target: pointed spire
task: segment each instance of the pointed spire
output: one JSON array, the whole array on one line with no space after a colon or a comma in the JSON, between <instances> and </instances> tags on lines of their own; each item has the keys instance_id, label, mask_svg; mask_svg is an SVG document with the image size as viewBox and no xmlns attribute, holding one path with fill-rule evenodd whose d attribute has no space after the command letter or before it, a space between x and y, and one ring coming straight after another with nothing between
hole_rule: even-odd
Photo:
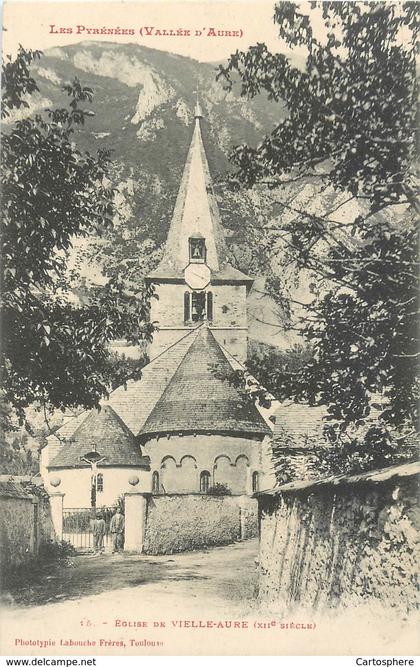
<instances>
[{"instance_id":1,"label":"pointed spire","mask_svg":"<svg viewBox=\"0 0 420 667\"><path fill-rule=\"evenodd\" d=\"M173 275L182 273L189 262L189 238L195 235L204 236L206 247L206 261L212 271L218 272L227 263L227 250L217 202L213 191L213 187L201 133L200 120L203 115L198 99L195 110L195 126L169 230L163 258L157 270L161 274Z\"/></svg>"}]
</instances>

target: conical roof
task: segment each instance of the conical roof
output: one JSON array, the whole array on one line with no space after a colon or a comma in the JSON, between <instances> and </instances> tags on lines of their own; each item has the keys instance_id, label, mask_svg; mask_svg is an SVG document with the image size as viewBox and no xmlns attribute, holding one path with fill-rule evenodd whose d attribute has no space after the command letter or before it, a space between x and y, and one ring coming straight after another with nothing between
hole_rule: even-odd
<instances>
[{"instance_id":1,"label":"conical roof","mask_svg":"<svg viewBox=\"0 0 420 667\"><path fill-rule=\"evenodd\" d=\"M90 452L96 450L105 460L101 463L101 467L118 466L141 467L149 469L149 458L142 456L140 448L133 434L116 413L111 406L107 405L100 410L91 410L73 434L71 438L60 450L48 467L52 468L73 467L79 467L85 465L81 458Z\"/></svg>"},{"instance_id":2,"label":"conical roof","mask_svg":"<svg viewBox=\"0 0 420 667\"><path fill-rule=\"evenodd\" d=\"M141 430L151 412L167 386L199 331L199 327L191 330L177 342L167 348L144 367L141 371L141 378L135 380L131 379L111 392L107 401L102 403L103 407L110 405L128 427L133 434L137 435ZM86 419L90 412L84 411L66 420L57 431L48 437L48 445L52 460L63 447L62 442L69 442L79 427Z\"/></svg>"},{"instance_id":3,"label":"conical roof","mask_svg":"<svg viewBox=\"0 0 420 667\"><path fill-rule=\"evenodd\" d=\"M140 432L142 438L148 435L179 432L208 432L225 433L270 434L272 433L253 403L247 401L227 379L232 374L232 368L210 330L206 327L202 327L168 385L149 416Z\"/></svg>"},{"instance_id":4,"label":"conical roof","mask_svg":"<svg viewBox=\"0 0 420 667\"><path fill-rule=\"evenodd\" d=\"M192 236L199 234L206 239L207 261L209 268L217 272L226 261L227 251L217 203L213 191L212 183L202 138L200 122L201 116L196 116L194 131L183 174L171 222L161 266L169 267L175 270L181 271L189 264L188 239Z\"/></svg>"},{"instance_id":5,"label":"conical roof","mask_svg":"<svg viewBox=\"0 0 420 667\"><path fill-rule=\"evenodd\" d=\"M156 270L151 273L148 278L182 277L184 269L189 263L189 238L194 237L205 238L206 246L206 261L214 276L220 279L234 279L247 282L252 282L250 278L241 272L232 268L228 262L228 254L217 202L214 192L208 163L203 142L201 128L202 111L198 101L195 113L195 127L171 221L163 257Z\"/></svg>"}]
</instances>

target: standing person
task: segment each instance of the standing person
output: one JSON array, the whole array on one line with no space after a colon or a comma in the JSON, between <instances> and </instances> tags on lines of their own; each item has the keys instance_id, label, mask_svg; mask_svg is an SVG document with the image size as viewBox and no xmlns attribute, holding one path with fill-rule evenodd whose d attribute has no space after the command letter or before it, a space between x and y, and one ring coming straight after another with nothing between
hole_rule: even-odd
<instances>
[{"instance_id":1,"label":"standing person","mask_svg":"<svg viewBox=\"0 0 420 667\"><path fill-rule=\"evenodd\" d=\"M104 518L102 514L99 514L97 520L95 521L94 532L95 552L99 554L104 551L103 545L104 537L106 529L106 526Z\"/></svg>"},{"instance_id":2,"label":"standing person","mask_svg":"<svg viewBox=\"0 0 420 667\"><path fill-rule=\"evenodd\" d=\"M112 553L118 552L122 549L124 528L124 518L119 507L117 507L116 511L111 520L110 525L110 530L112 537L112 542L113 548Z\"/></svg>"}]
</instances>

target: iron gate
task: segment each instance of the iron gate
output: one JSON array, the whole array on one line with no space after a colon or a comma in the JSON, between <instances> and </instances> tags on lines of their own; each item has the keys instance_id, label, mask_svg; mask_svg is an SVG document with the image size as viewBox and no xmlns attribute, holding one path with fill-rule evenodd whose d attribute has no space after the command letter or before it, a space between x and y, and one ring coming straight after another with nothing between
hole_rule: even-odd
<instances>
[{"instance_id":1,"label":"iron gate","mask_svg":"<svg viewBox=\"0 0 420 667\"><path fill-rule=\"evenodd\" d=\"M67 541L73 545L76 550L83 551L94 550L94 521L92 508L68 508L63 511L63 540ZM103 546L106 550L110 550L112 544L111 535L109 531L110 521L112 516L116 508L104 508L100 507L100 512L105 521L106 528L104 537Z\"/></svg>"}]
</instances>

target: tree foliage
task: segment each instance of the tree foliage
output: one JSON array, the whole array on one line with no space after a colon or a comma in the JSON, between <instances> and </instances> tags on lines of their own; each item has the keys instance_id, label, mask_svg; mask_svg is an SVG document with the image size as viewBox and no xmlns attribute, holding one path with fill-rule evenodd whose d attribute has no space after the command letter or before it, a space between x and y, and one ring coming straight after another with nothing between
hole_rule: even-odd
<instances>
[{"instance_id":1,"label":"tree foliage","mask_svg":"<svg viewBox=\"0 0 420 667\"><path fill-rule=\"evenodd\" d=\"M223 483L216 483L210 487L209 488L207 492L207 495L214 496L221 496L232 495L232 492L228 485L227 485Z\"/></svg>"},{"instance_id":2,"label":"tree foliage","mask_svg":"<svg viewBox=\"0 0 420 667\"><path fill-rule=\"evenodd\" d=\"M236 52L218 74L228 88L240 79L242 95L252 97L262 92L285 105L289 114L258 147L236 146L231 157L237 168L233 183L250 187L263 182L271 186L282 214L267 232L272 240L271 253L287 252L295 266L309 276L310 299L297 310L295 326L311 345L314 355L299 369L285 373L267 365L268 386L279 397L328 406L329 434L333 440L345 438L349 428L365 425L373 409L378 413L377 425L364 438L387 447L391 432L418 424L418 327L419 321L417 184L414 172L417 85L414 71L418 30L415 3L363 2L312 2L307 13L293 2L278 2L273 19L288 47L305 47L307 54L305 70L294 68L285 55L270 53L265 44L259 44L244 52ZM314 213L312 208L299 205L299 184L317 183L313 196L332 191L332 208ZM274 279L271 293L281 305L286 296ZM321 19L325 35L318 30Z\"/></svg>"},{"instance_id":3,"label":"tree foliage","mask_svg":"<svg viewBox=\"0 0 420 667\"><path fill-rule=\"evenodd\" d=\"M36 401L61 409L72 406L93 407L107 393L115 369L108 345L113 339L125 337L135 344L151 335L153 327L147 320L151 292L129 293L117 279L110 279L105 286L96 289L86 304L75 303L71 296L67 262L74 239L93 232L100 234L112 225L114 210L114 190L109 184L110 152L101 150L94 156L78 149L75 142L77 131L94 113L85 106L92 101L93 92L76 80L62 88L68 99L68 105L16 121L3 135L1 152L3 202L2 235L3 297L1 306L2 334L2 379L5 398L23 420L27 406ZM29 64L41 54L20 48L15 60L8 58L3 69L2 117L8 118L17 107L28 106L31 94L37 91L37 86L30 74Z\"/></svg>"}]
</instances>

